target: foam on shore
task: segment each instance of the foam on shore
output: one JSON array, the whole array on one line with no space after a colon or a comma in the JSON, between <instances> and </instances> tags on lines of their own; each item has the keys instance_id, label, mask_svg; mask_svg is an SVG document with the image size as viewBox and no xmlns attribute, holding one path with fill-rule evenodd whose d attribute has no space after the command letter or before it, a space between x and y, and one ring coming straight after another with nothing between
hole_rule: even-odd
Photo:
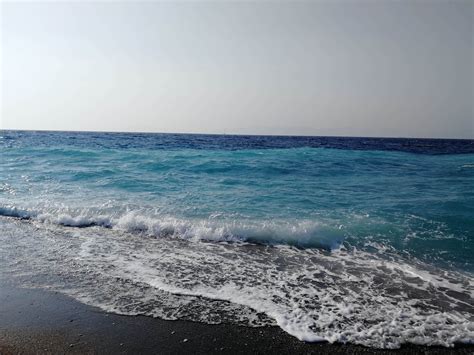
<instances>
[{"instance_id":1,"label":"foam on shore","mask_svg":"<svg viewBox=\"0 0 474 355\"><path fill-rule=\"evenodd\" d=\"M18 280L23 286L51 288L67 294L85 303L99 307L106 311L128 315L142 314L167 319L184 319L209 323L228 322L250 326L277 325L290 334L304 341L323 341L359 344L379 348L397 348L405 343L450 346L460 342L469 343L474 339L473 312L474 283L472 275L438 270L416 260L408 260L389 252L370 253L354 248L343 248L330 252L323 249L300 249L290 246L267 246L242 243L213 243L166 237L158 238L144 238L127 232L99 227L80 229L2 217L0 221L3 232L0 237L1 255L6 272L2 276Z\"/></svg>"}]
</instances>

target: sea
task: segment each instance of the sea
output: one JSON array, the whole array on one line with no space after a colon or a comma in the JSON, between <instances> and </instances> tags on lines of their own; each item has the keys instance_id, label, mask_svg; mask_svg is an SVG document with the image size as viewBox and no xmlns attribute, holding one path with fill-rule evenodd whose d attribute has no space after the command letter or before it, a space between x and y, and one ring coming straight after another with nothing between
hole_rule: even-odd
<instances>
[{"instance_id":1,"label":"sea","mask_svg":"<svg viewBox=\"0 0 474 355\"><path fill-rule=\"evenodd\" d=\"M107 312L194 321L211 324L228 323L250 327L277 326L302 341L350 343L376 348L397 348L408 343L450 347L458 343L474 343L474 140L216 135L22 131L1 130L0 135L0 280L21 287L54 290Z\"/></svg>"}]
</instances>

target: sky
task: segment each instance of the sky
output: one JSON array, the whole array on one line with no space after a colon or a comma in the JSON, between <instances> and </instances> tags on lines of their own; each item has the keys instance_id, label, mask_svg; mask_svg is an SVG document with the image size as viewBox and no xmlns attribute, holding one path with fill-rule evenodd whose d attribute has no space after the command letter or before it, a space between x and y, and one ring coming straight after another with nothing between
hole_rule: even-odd
<instances>
[{"instance_id":1,"label":"sky","mask_svg":"<svg viewBox=\"0 0 474 355\"><path fill-rule=\"evenodd\" d=\"M310 1L200 2L104 1L64 1L42 2L1 1L0 64L1 74L0 129L14 129L260 134L474 138L474 0L426 1Z\"/></svg>"}]
</instances>

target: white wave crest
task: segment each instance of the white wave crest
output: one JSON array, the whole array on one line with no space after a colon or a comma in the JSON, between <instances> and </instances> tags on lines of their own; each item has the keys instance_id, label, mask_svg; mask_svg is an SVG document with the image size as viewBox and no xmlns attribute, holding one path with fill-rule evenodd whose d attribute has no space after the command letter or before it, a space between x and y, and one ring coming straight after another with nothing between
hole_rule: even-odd
<instances>
[{"instance_id":1,"label":"white wave crest","mask_svg":"<svg viewBox=\"0 0 474 355\"><path fill-rule=\"evenodd\" d=\"M201 219L190 219L135 212L103 214L99 211L89 210L72 211L56 209L37 211L15 208L17 207L6 207L0 207L0 215L25 219L30 219L43 223L60 225L68 227L87 227L98 226L136 234L141 234L152 237L175 237L196 241L200 240L220 242L247 242L265 244L287 244L305 247L320 247L330 249L337 249L345 239L343 233L339 228L326 225L318 221L306 220L272 220L268 221L250 220L218 220L213 218Z\"/></svg>"}]
</instances>

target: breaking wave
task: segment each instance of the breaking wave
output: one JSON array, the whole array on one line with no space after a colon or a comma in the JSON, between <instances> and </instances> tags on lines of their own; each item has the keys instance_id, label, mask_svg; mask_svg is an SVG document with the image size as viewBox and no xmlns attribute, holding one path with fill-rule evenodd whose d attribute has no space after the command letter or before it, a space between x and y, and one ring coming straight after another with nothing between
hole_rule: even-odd
<instances>
[{"instance_id":1,"label":"breaking wave","mask_svg":"<svg viewBox=\"0 0 474 355\"><path fill-rule=\"evenodd\" d=\"M207 219L190 219L178 218L137 211L113 212L106 215L95 209L88 210L48 209L41 211L22 209L10 206L0 207L0 215L3 216L34 220L42 223L81 228L96 226L152 237L176 237L191 240L196 240L236 242L247 242L261 244L285 244L306 247L319 247L329 249L337 249L344 240L344 235L340 227L333 227L316 221L304 220L296 221L272 220L268 221L244 220L221 220L211 217Z\"/></svg>"}]
</instances>

